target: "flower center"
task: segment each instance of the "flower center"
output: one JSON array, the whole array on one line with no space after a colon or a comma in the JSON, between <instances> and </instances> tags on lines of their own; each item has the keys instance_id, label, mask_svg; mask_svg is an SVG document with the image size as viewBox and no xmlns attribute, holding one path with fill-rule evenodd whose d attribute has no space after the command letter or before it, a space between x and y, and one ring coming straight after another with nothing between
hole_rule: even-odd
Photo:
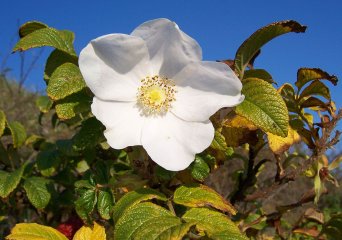
<instances>
[{"instance_id":1,"label":"flower center","mask_svg":"<svg viewBox=\"0 0 342 240\"><path fill-rule=\"evenodd\" d=\"M149 115L152 114L163 114L167 112L171 108L171 104L175 99L175 95L176 91L174 82L167 78L156 75L152 77L147 76L147 77L141 80L142 85L138 88L137 97L138 102L141 106L144 113Z\"/></svg>"}]
</instances>

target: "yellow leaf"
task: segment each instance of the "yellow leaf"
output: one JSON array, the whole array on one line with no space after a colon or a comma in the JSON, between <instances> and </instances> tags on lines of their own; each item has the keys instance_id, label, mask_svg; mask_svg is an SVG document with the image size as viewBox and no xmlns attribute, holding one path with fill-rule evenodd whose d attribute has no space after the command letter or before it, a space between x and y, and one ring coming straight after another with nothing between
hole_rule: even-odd
<instances>
[{"instance_id":1,"label":"yellow leaf","mask_svg":"<svg viewBox=\"0 0 342 240\"><path fill-rule=\"evenodd\" d=\"M85 226L84 226L77 231L73 238L73 240L106 240L106 236L105 229L104 227L94 222L94 224L93 228L92 228Z\"/></svg>"},{"instance_id":2,"label":"yellow leaf","mask_svg":"<svg viewBox=\"0 0 342 240\"><path fill-rule=\"evenodd\" d=\"M68 240L67 237L55 229L51 227L41 225L34 223L20 223L15 225L15 227L11 230L11 234L6 237L7 240Z\"/></svg>"},{"instance_id":3,"label":"yellow leaf","mask_svg":"<svg viewBox=\"0 0 342 240\"><path fill-rule=\"evenodd\" d=\"M292 145L300 141L300 136L295 130L290 127L289 126L287 138L281 137L268 132L267 133L268 138L269 142L270 149L276 154L280 154L284 152L289 149Z\"/></svg>"},{"instance_id":4,"label":"yellow leaf","mask_svg":"<svg viewBox=\"0 0 342 240\"><path fill-rule=\"evenodd\" d=\"M242 128L246 128L249 130L254 131L252 130L257 130L257 127L250 121L246 118L239 115L236 115L234 116L224 120L222 123L223 126L227 127Z\"/></svg>"},{"instance_id":5,"label":"yellow leaf","mask_svg":"<svg viewBox=\"0 0 342 240\"><path fill-rule=\"evenodd\" d=\"M224 127L222 131L223 136L225 137L227 146L236 147L237 147L245 143L249 143L254 144L256 143L258 139L257 138L256 131L250 131L250 130L246 128L230 127Z\"/></svg>"}]
</instances>

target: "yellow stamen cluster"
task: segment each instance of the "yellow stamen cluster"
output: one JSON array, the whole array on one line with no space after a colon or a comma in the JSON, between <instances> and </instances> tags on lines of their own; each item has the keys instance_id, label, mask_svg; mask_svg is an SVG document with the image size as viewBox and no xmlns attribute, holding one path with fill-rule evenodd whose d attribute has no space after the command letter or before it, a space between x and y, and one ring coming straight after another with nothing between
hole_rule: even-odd
<instances>
[{"instance_id":1,"label":"yellow stamen cluster","mask_svg":"<svg viewBox=\"0 0 342 240\"><path fill-rule=\"evenodd\" d=\"M149 115L152 114L163 114L167 112L171 108L171 104L175 99L175 95L176 91L174 82L167 78L156 75L152 77L148 76L141 80L142 85L138 88L137 97L138 102L141 106L144 113Z\"/></svg>"}]
</instances>

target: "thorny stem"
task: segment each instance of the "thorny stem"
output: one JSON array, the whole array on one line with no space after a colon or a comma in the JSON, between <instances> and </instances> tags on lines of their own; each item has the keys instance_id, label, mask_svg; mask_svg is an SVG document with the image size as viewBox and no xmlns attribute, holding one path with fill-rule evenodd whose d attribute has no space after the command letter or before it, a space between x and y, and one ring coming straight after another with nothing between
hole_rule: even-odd
<instances>
[{"instance_id":1,"label":"thorny stem","mask_svg":"<svg viewBox=\"0 0 342 240\"><path fill-rule=\"evenodd\" d=\"M315 142L316 147L311 156L305 163L305 164L292 171L291 171L286 174L281 178L281 182L276 182L269 187L265 188L266 189L261 189L249 195L247 195L244 201L252 201L257 199L270 197L270 194L275 192L280 187L286 186L285 184L289 182L294 180L297 176L304 172L311 167L313 163L314 163L325 153L328 148L330 148L338 142L342 132L336 131L335 136L331 139L331 135L336 126L338 122L342 117L342 109L339 109L338 113L333 117L331 121L325 124L325 129L322 133L322 137Z\"/></svg>"}]
</instances>

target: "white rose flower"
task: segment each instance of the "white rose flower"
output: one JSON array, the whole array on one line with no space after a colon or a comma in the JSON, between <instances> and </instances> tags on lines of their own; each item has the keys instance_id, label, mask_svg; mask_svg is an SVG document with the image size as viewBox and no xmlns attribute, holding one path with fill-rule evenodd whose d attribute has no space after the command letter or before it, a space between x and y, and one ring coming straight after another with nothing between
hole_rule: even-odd
<instances>
[{"instance_id":1,"label":"white rose flower","mask_svg":"<svg viewBox=\"0 0 342 240\"><path fill-rule=\"evenodd\" d=\"M95 95L91 108L93 114L106 128L104 134L110 146L116 149L121 149L129 146L142 145L153 161L166 169L174 171L182 170L189 166L194 159L196 153L200 153L210 145L214 136L214 129L209 117L222 107L232 107L242 102L244 98L241 94L241 83L234 73L225 63L202 61L202 50L196 41L179 29L177 24L167 19L156 19L144 23L135 29L130 35L122 34L109 34L92 40L80 53L79 64L83 76L87 85Z\"/></svg>"}]
</instances>

